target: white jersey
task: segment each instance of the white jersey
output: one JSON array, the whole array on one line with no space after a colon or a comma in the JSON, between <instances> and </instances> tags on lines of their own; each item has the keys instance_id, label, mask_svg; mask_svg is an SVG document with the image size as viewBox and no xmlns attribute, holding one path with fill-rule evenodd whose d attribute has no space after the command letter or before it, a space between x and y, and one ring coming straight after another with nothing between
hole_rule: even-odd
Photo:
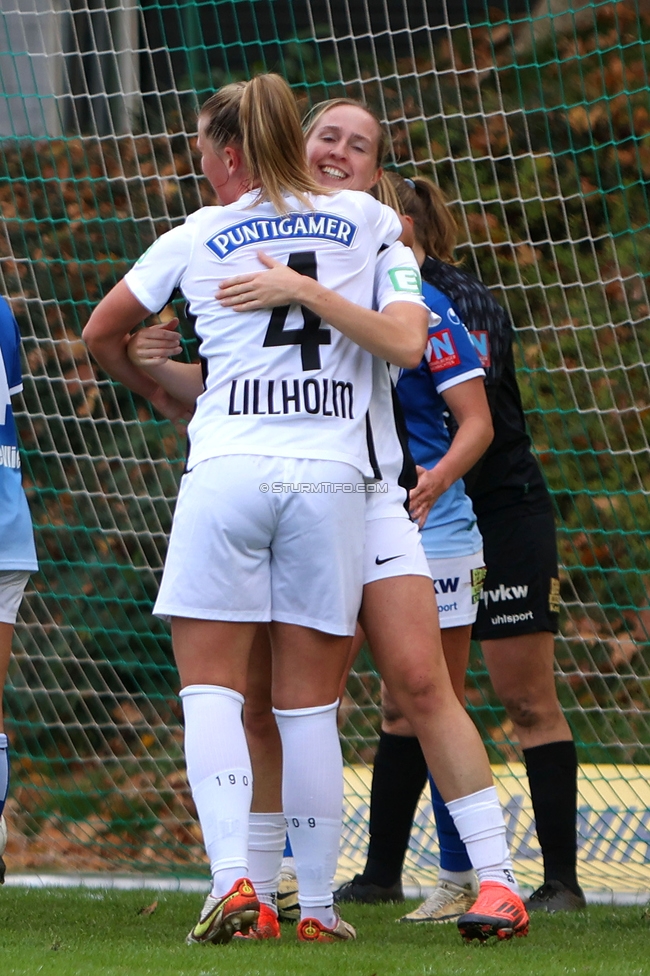
<instances>
[{"instance_id":1,"label":"white jersey","mask_svg":"<svg viewBox=\"0 0 650 976\"><path fill-rule=\"evenodd\" d=\"M257 256L258 249L316 280L360 306L372 308L377 253L384 244L390 245L401 235L401 225L395 213L363 192L343 191L336 194L311 197L314 210L305 209L294 197L286 197L289 213L279 214L269 202L254 204L256 192L248 193L229 206L203 208L155 242L124 279L134 296L150 311L160 311L177 287L186 297L200 343L199 353L207 362L207 380L188 430L190 445L188 469L209 458L232 453L334 460L352 464L365 475L372 476L366 437L366 418L372 387L372 356L309 310L298 305L241 313L222 307L214 298L219 282L236 275L264 269Z\"/></svg>"},{"instance_id":2,"label":"white jersey","mask_svg":"<svg viewBox=\"0 0 650 976\"><path fill-rule=\"evenodd\" d=\"M376 471L381 477L381 487L388 486L385 491L368 492L366 508L366 520L398 516L404 516L408 490L401 486L411 460L407 442L408 434L405 427L391 374L393 369L395 381L400 370L373 356L373 380L369 419ZM375 276L375 292L374 307L380 311L393 301L409 301L423 305L419 267L411 249L398 242L378 254ZM438 323L440 318L433 313L429 314Z\"/></svg>"}]
</instances>

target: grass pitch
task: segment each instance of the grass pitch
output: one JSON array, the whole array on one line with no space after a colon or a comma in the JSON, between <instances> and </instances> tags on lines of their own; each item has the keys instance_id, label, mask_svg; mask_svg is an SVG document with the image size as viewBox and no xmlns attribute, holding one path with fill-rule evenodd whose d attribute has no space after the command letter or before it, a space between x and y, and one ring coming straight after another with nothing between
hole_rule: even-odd
<instances>
[{"instance_id":1,"label":"grass pitch","mask_svg":"<svg viewBox=\"0 0 650 976\"><path fill-rule=\"evenodd\" d=\"M530 937L506 943L464 945L454 925L437 926L396 924L396 919L416 903L399 906L346 906L345 917L358 927L359 937L356 943L315 946L297 944L294 926L284 926L281 943L256 943L238 940L226 946L185 946L184 938L196 919L203 900L202 895L143 891L90 891L79 889L35 889L0 888L0 972L5 976L189 976L475 976L565 976L572 973L582 976L636 976L650 973L648 942L650 923L642 907L591 906L586 912L560 916L533 916ZM157 901L157 907L147 915L140 912Z\"/></svg>"}]
</instances>

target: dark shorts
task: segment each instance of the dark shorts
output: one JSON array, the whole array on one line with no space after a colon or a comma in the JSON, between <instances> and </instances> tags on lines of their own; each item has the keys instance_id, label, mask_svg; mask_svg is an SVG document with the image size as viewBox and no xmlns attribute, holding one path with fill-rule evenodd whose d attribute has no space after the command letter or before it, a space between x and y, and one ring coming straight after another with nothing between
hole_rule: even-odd
<instances>
[{"instance_id":1,"label":"dark shorts","mask_svg":"<svg viewBox=\"0 0 650 976\"><path fill-rule=\"evenodd\" d=\"M491 513L478 522L483 537L484 555L487 572L472 635L474 640L494 640L521 634L544 632L558 633L559 589L557 550L554 516L551 510L531 513L523 509L506 509Z\"/></svg>"}]
</instances>

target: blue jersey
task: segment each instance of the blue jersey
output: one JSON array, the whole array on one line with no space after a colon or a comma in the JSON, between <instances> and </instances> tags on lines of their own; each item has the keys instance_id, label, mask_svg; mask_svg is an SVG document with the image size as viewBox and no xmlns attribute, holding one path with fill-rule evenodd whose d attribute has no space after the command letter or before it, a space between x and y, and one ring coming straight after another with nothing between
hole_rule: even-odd
<instances>
[{"instance_id":1,"label":"blue jersey","mask_svg":"<svg viewBox=\"0 0 650 976\"><path fill-rule=\"evenodd\" d=\"M512 346L514 329L508 314L498 303L484 284L464 269L427 257L421 269L423 280L446 295L468 329L486 373L486 390L494 427L494 439L481 459L465 477L465 484L479 522L493 512L516 507L531 513L551 510L552 503L539 465L532 452L516 377Z\"/></svg>"},{"instance_id":2,"label":"blue jersey","mask_svg":"<svg viewBox=\"0 0 650 976\"><path fill-rule=\"evenodd\" d=\"M10 397L22 390L22 381L19 356L20 338L17 324L6 302L0 297L0 570L19 570L32 571L38 569L31 519L26 497L22 485L21 473L16 430Z\"/></svg>"},{"instance_id":3,"label":"blue jersey","mask_svg":"<svg viewBox=\"0 0 650 976\"><path fill-rule=\"evenodd\" d=\"M423 297L440 322L430 328L424 357L416 369L402 371L397 384L397 391L404 411L409 437L409 447L417 465L432 469L449 450L451 439L445 421L446 405L441 393L455 385L485 374L468 333L446 296L428 283L423 281ZM472 554L480 550L482 542L470 500L460 478L436 502L430 512L421 534L427 558L447 558Z\"/></svg>"}]
</instances>

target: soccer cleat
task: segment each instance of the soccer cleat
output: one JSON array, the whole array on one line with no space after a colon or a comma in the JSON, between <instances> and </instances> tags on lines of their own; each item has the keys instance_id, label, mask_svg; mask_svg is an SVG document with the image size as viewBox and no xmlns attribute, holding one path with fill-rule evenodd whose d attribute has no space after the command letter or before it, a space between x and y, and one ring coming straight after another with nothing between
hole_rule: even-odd
<instances>
[{"instance_id":1,"label":"soccer cleat","mask_svg":"<svg viewBox=\"0 0 650 976\"><path fill-rule=\"evenodd\" d=\"M579 911L586 908L586 900L581 889L578 894L562 882L554 880L549 880L532 893L525 903L527 911L540 911L551 913L566 911Z\"/></svg>"},{"instance_id":2,"label":"soccer cleat","mask_svg":"<svg viewBox=\"0 0 650 976\"><path fill-rule=\"evenodd\" d=\"M389 887L380 886L364 880L363 875L357 875L351 880L341 885L334 893L334 903L347 903L351 902L367 904L373 904L393 902L404 902L401 880Z\"/></svg>"},{"instance_id":3,"label":"soccer cleat","mask_svg":"<svg viewBox=\"0 0 650 976\"><path fill-rule=\"evenodd\" d=\"M6 868L3 858L3 855L6 848L7 838L7 833L6 822L3 815L0 815L0 884L4 884Z\"/></svg>"},{"instance_id":4,"label":"soccer cleat","mask_svg":"<svg viewBox=\"0 0 650 976\"><path fill-rule=\"evenodd\" d=\"M186 943L205 943L224 944L230 942L236 932L247 934L260 915L260 905L250 880L243 878L236 882L227 894L220 898L210 895L206 898L199 920L187 936Z\"/></svg>"},{"instance_id":5,"label":"soccer cleat","mask_svg":"<svg viewBox=\"0 0 650 976\"><path fill-rule=\"evenodd\" d=\"M305 918L300 921L297 930L297 937L299 941L312 943L316 942L329 943L356 939L356 929L337 915L336 922L333 928L328 928L315 918Z\"/></svg>"},{"instance_id":6,"label":"soccer cleat","mask_svg":"<svg viewBox=\"0 0 650 976\"><path fill-rule=\"evenodd\" d=\"M470 882L464 885L460 885L448 879L439 879L431 895L415 910L399 919L400 922L415 923L446 923L456 921L472 907L477 897L477 885Z\"/></svg>"},{"instance_id":7,"label":"soccer cleat","mask_svg":"<svg viewBox=\"0 0 650 976\"><path fill-rule=\"evenodd\" d=\"M297 877L294 868L287 864L282 867L278 884L277 899L278 916L281 921L290 922L297 922L300 918L300 907L298 899L298 886Z\"/></svg>"},{"instance_id":8,"label":"soccer cleat","mask_svg":"<svg viewBox=\"0 0 650 976\"><path fill-rule=\"evenodd\" d=\"M258 920L250 928L247 934L240 932L234 932L234 937L254 940L259 940L280 939L281 934L278 916L268 905L261 903Z\"/></svg>"},{"instance_id":9,"label":"soccer cleat","mask_svg":"<svg viewBox=\"0 0 650 976\"><path fill-rule=\"evenodd\" d=\"M475 939L484 942L492 936L496 936L500 940L507 940L514 936L521 937L528 935L529 919L521 898L504 885L496 882L483 882L480 886L479 897L471 909L457 920L458 929L465 942L470 942Z\"/></svg>"}]
</instances>

